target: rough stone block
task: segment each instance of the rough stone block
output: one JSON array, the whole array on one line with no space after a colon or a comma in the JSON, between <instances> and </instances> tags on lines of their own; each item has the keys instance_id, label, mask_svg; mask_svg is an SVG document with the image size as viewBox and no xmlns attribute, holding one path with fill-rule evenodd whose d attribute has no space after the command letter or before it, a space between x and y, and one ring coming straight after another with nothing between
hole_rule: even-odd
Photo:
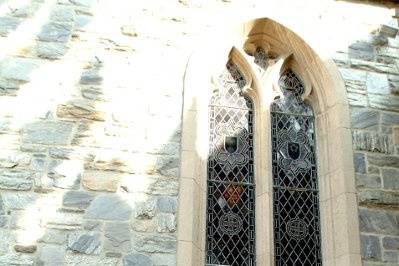
<instances>
[{"instance_id":1,"label":"rough stone block","mask_svg":"<svg viewBox=\"0 0 399 266\"><path fill-rule=\"evenodd\" d=\"M365 155L362 153L354 153L354 165L355 171L356 173L360 173L362 174L366 173L366 168Z\"/></svg>"},{"instance_id":2,"label":"rough stone block","mask_svg":"<svg viewBox=\"0 0 399 266\"><path fill-rule=\"evenodd\" d=\"M22 142L27 143L35 144L56 145L66 145L70 144L73 126L73 124L68 122L58 121L38 121L25 126L22 133Z\"/></svg>"},{"instance_id":3,"label":"rough stone block","mask_svg":"<svg viewBox=\"0 0 399 266\"><path fill-rule=\"evenodd\" d=\"M354 58L364 60L369 60L369 61L374 59L374 46L369 43L360 41L349 45L348 50L349 59L350 58Z\"/></svg>"},{"instance_id":4,"label":"rough stone block","mask_svg":"<svg viewBox=\"0 0 399 266\"><path fill-rule=\"evenodd\" d=\"M56 5L51 12L50 16L50 20L58 22L73 22L75 19L75 13L74 9L70 6L58 5Z\"/></svg>"},{"instance_id":5,"label":"rough stone block","mask_svg":"<svg viewBox=\"0 0 399 266\"><path fill-rule=\"evenodd\" d=\"M64 249L54 245L45 245L40 248L37 256L36 265L40 266L59 265L63 265L64 263L65 251Z\"/></svg>"},{"instance_id":6,"label":"rough stone block","mask_svg":"<svg viewBox=\"0 0 399 266\"><path fill-rule=\"evenodd\" d=\"M377 190L363 190L358 193L359 204L385 205L390 206L395 205L399 205L399 192L393 192Z\"/></svg>"},{"instance_id":7,"label":"rough stone block","mask_svg":"<svg viewBox=\"0 0 399 266\"><path fill-rule=\"evenodd\" d=\"M398 59L399 57L399 49L390 47L379 47L377 51L378 51L378 55L385 57Z\"/></svg>"},{"instance_id":8,"label":"rough stone block","mask_svg":"<svg viewBox=\"0 0 399 266\"><path fill-rule=\"evenodd\" d=\"M51 22L43 26L41 31L38 35L39 41L56 42L64 42L64 43L69 41L72 31L72 24L66 23L59 23Z\"/></svg>"},{"instance_id":9,"label":"rough stone block","mask_svg":"<svg viewBox=\"0 0 399 266\"><path fill-rule=\"evenodd\" d=\"M54 191L54 180L44 175L39 175L35 177L34 182L34 191L38 193L48 193Z\"/></svg>"},{"instance_id":10,"label":"rough stone block","mask_svg":"<svg viewBox=\"0 0 399 266\"><path fill-rule=\"evenodd\" d=\"M90 169L95 170L112 171L116 172L131 173L135 173L139 170L143 171L143 167L145 169L147 168L146 163L150 163L152 159L147 156L139 154L123 153L117 153L107 152L107 154L104 153L96 154L96 158L90 168Z\"/></svg>"},{"instance_id":11,"label":"rough stone block","mask_svg":"<svg viewBox=\"0 0 399 266\"><path fill-rule=\"evenodd\" d=\"M43 235L38 241L40 243L53 244L57 244L59 245L64 244L67 238L66 231L62 230L52 229L46 229L46 230Z\"/></svg>"},{"instance_id":12,"label":"rough stone block","mask_svg":"<svg viewBox=\"0 0 399 266\"><path fill-rule=\"evenodd\" d=\"M345 81L346 80L357 81L362 83L364 84L366 80L367 72L359 70L349 68L339 68L339 70L341 74Z\"/></svg>"},{"instance_id":13,"label":"rough stone block","mask_svg":"<svg viewBox=\"0 0 399 266\"><path fill-rule=\"evenodd\" d=\"M31 189L33 185L33 181L31 180L14 178L2 176L0 176L0 188L2 189L11 190L15 190L26 191Z\"/></svg>"},{"instance_id":14,"label":"rough stone block","mask_svg":"<svg viewBox=\"0 0 399 266\"><path fill-rule=\"evenodd\" d=\"M371 107L383 110L391 111L396 112L399 108L399 96L391 95L383 95L373 94L369 94L369 102Z\"/></svg>"},{"instance_id":15,"label":"rough stone block","mask_svg":"<svg viewBox=\"0 0 399 266\"><path fill-rule=\"evenodd\" d=\"M384 262L393 263L397 263L398 261L398 259L399 255L397 251L385 251L383 254L383 260Z\"/></svg>"},{"instance_id":16,"label":"rough stone block","mask_svg":"<svg viewBox=\"0 0 399 266\"><path fill-rule=\"evenodd\" d=\"M37 52L38 57L48 59L57 59L61 57L67 53L68 47L65 43L49 42L38 42L36 49L36 54Z\"/></svg>"},{"instance_id":17,"label":"rough stone block","mask_svg":"<svg viewBox=\"0 0 399 266\"><path fill-rule=\"evenodd\" d=\"M370 73L367 75L367 79L366 83L367 87L367 91L370 93L379 94L389 94L390 92L389 85L387 77L388 76L384 74L374 73Z\"/></svg>"},{"instance_id":18,"label":"rough stone block","mask_svg":"<svg viewBox=\"0 0 399 266\"><path fill-rule=\"evenodd\" d=\"M172 197L162 196L164 197L159 197L157 201L157 208L159 212L170 213L172 213L173 214L177 212L177 199L176 197Z\"/></svg>"},{"instance_id":19,"label":"rough stone block","mask_svg":"<svg viewBox=\"0 0 399 266\"><path fill-rule=\"evenodd\" d=\"M115 220L129 220L131 216L132 212L131 206L125 201L116 195L102 195L97 197L93 200L88 208L84 217L88 219L94 219Z\"/></svg>"},{"instance_id":20,"label":"rough stone block","mask_svg":"<svg viewBox=\"0 0 399 266\"><path fill-rule=\"evenodd\" d=\"M399 235L399 215L395 213L384 210L374 210L366 208L359 208L359 215L360 231L363 232L391 235Z\"/></svg>"},{"instance_id":21,"label":"rough stone block","mask_svg":"<svg viewBox=\"0 0 399 266\"><path fill-rule=\"evenodd\" d=\"M101 240L101 236L99 233L89 232L88 233L82 232L74 232L68 235L68 248L73 251L78 253L89 254L99 254L100 252Z\"/></svg>"},{"instance_id":22,"label":"rough stone block","mask_svg":"<svg viewBox=\"0 0 399 266\"><path fill-rule=\"evenodd\" d=\"M92 87L88 88L84 88L80 91L82 91L82 96L87 99L90 100L99 101L103 101L105 100L104 95L100 88Z\"/></svg>"},{"instance_id":23,"label":"rough stone block","mask_svg":"<svg viewBox=\"0 0 399 266\"><path fill-rule=\"evenodd\" d=\"M362 258L364 259L368 259L381 260L381 250L380 245L379 238L375 236L363 235L361 235L361 246Z\"/></svg>"},{"instance_id":24,"label":"rough stone block","mask_svg":"<svg viewBox=\"0 0 399 266\"><path fill-rule=\"evenodd\" d=\"M352 68L360 70L366 70L366 71L382 73L393 74L397 73L397 69L396 71L395 68L392 64L380 63L355 59L351 59L350 64Z\"/></svg>"},{"instance_id":25,"label":"rough stone block","mask_svg":"<svg viewBox=\"0 0 399 266\"><path fill-rule=\"evenodd\" d=\"M156 160L155 168L154 170L158 173L165 176L172 177L176 177L177 179L179 172L179 166L180 162L179 157L173 156L158 156Z\"/></svg>"},{"instance_id":26,"label":"rough stone block","mask_svg":"<svg viewBox=\"0 0 399 266\"><path fill-rule=\"evenodd\" d=\"M135 218L140 219L151 219L155 216L156 208L156 202L154 199L150 199L144 202L137 202L135 208L135 215L134 213Z\"/></svg>"},{"instance_id":27,"label":"rough stone block","mask_svg":"<svg viewBox=\"0 0 399 266\"><path fill-rule=\"evenodd\" d=\"M395 95L399 95L399 75L389 75L388 78L389 83L390 87L391 93Z\"/></svg>"},{"instance_id":28,"label":"rough stone block","mask_svg":"<svg viewBox=\"0 0 399 266\"><path fill-rule=\"evenodd\" d=\"M163 179L160 178L150 185L148 193L152 195L160 195L175 196L178 194L178 190L179 186L178 180L174 179Z\"/></svg>"},{"instance_id":29,"label":"rough stone block","mask_svg":"<svg viewBox=\"0 0 399 266\"><path fill-rule=\"evenodd\" d=\"M153 265L156 266L172 266L176 265L176 255L174 254L154 254L151 256L153 263Z\"/></svg>"},{"instance_id":30,"label":"rough stone block","mask_svg":"<svg viewBox=\"0 0 399 266\"><path fill-rule=\"evenodd\" d=\"M57 147L50 147L49 149L49 153L50 157L57 159L71 159L78 156L74 150L73 149Z\"/></svg>"},{"instance_id":31,"label":"rough stone block","mask_svg":"<svg viewBox=\"0 0 399 266\"><path fill-rule=\"evenodd\" d=\"M20 22L21 21L17 18L13 17L1 17L0 20L0 36L6 36L11 32L15 30L18 26Z\"/></svg>"},{"instance_id":32,"label":"rough stone block","mask_svg":"<svg viewBox=\"0 0 399 266\"><path fill-rule=\"evenodd\" d=\"M171 253L176 251L176 238L172 236L164 234L163 235L155 234L140 234L136 233L132 238L134 247L134 249L140 252L157 253L155 252L167 253Z\"/></svg>"},{"instance_id":33,"label":"rough stone block","mask_svg":"<svg viewBox=\"0 0 399 266\"><path fill-rule=\"evenodd\" d=\"M2 195L4 200L4 204L8 209L15 210L22 210L27 208L35 204L37 199L36 195L32 193L22 193L16 192L18 193L12 192L14 193L3 193Z\"/></svg>"},{"instance_id":34,"label":"rough stone block","mask_svg":"<svg viewBox=\"0 0 399 266\"><path fill-rule=\"evenodd\" d=\"M0 64L0 76L6 79L16 80L24 82L30 81L32 73L40 66L40 61L36 59L24 58L14 57L10 57L3 60Z\"/></svg>"},{"instance_id":35,"label":"rough stone block","mask_svg":"<svg viewBox=\"0 0 399 266\"><path fill-rule=\"evenodd\" d=\"M105 239L104 246L104 250L108 256L119 256L123 253L128 253L131 249L131 240L130 225L127 223L112 223L110 224L106 224L104 233Z\"/></svg>"},{"instance_id":36,"label":"rough stone block","mask_svg":"<svg viewBox=\"0 0 399 266\"><path fill-rule=\"evenodd\" d=\"M153 266L149 257L145 255L137 253L130 253L123 258L123 266Z\"/></svg>"},{"instance_id":37,"label":"rough stone block","mask_svg":"<svg viewBox=\"0 0 399 266\"><path fill-rule=\"evenodd\" d=\"M381 124L387 126L394 126L399 125L399 114L389 113L383 113L381 117Z\"/></svg>"},{"instance_id":38,"label":"rough stone block","mask_svg":"<svg viewBox=\"0 0 399 266\"><path fill-rule=\"evenodd\" d=\"M399 169L389 168L383 168L381 171L382 176L383 180L384 187L385 189L394 190L399 190Z\"/></svg>"},{"instance_id":39,"label":"rough stone block","mask_svg":"<svg viewBox=\"0 0 399 266\"><path fill-rule=\"evenodd\" d=\"M157 227L157 226L155 223L155 219L150 220L148 219L133 219L131 222L131 226L134 231L139 232L155 232Z\"/></svg>"},{"instance_id":40,"label":"rough stone block","mask_svg":"<svg viewBox=\"0 0 399 266\"><path fill-rule=\"evenodd\" d=\"M27 253L32 253L36 252L37 248L37 245L31 244L16 244L15 246L14 244L14 249L16 252Z\"/></svg>"},{"instance_id":41,"label":"rough stone block","mask_svg":"<svg viewBox=\"0 0 399 266\"><path fill-rule=\"evenodd\" d=\"M367 158L369 165L372 165L380 167L388 167L399 168L399 156L381 155L368 154L367 157Z\"/></svg>"},{"instance_id":42,"label":"rough stone block","mask_svg":"<svg viewBox=\"0 0 399 266\"><path fill-rule=\"evenodd\" d=\"M363 174L356 174L356 184L358 188L381 188L381 178L377 175L373 175L367 174L369 175Z\"/></svg>"},{"instance_id":43,"label":"rough stone block","mask_svg":"<svg viewBox=\"0 0 399 266\"><path fill-rule=\"evenodd\" d=\"M63 204L65 207L74 208L81 210L82 210L86 209L94 198L94 194L82 191L68 191L68 192L64 194L63 200Z\"/></svg>"},{"instance_id":44,"label":"rough stone block","mask_svg":"<svg viewBox=\"0 0 399 266\"><path fill-rule=\"evenodd\" d=\"M118 189L120 181L122 177L122 174L120 173L109 171L92 171L88 170L83 173L82 183L83 187L89 190L98 191L105 191L114 192Z\"/></svg>"},{"instance_id":45,"label":"rough stone block","mask_svg":"<svg viewBox=\"0 0 399 266\"><path fill-rule=\"evenodd\" d=\"M378 125L380 118L380 113L377 111L372 110L365 108L351 108L351 126L352 128L361 129L374 129L378 127Z\"/></svg>"},{"instance_id":46,"label":"rough stone block","mask_svg":"<svg viewBox=\"0 0 399 266\"><path fill-rule=\"evenodd\" d=\"M353 106L366 107L368 104L367 97L365 94L359 93L348 92L347 95L347 97L349 105Z\"/></svg>"},{"instance_id":47,"label":"rough stone block","mask_svg":"<svg viewBox=\"0 0 399 266\"><path fill-rule=\"evenodd\" d=\"M98 69L91 69L83 72L80 79L80 83L86 85L98 85L102 83L103 78L100 76L99 71Z\"/></svg>"},{"instance_id":48,"label":"rough stone block","mask_svg":"<svg viewBox=\"0 0 399 266\"><path fill-rule=\"evenodd\" d=\"M77 253L67 253L65 261L67 261L66 262L65 266L117 266L121 265L118 258L110 258L102 256L96 256L88 255Z\"/></svg>"},{"instance_id":49,"label":"rough stone block","mask_svg":"<svg viewBox=\"0 0 399 266\"><path fill-rule=\"evenodd\" d=\"M72 101L67 104L62 104L57 107L57 115L58 117L69 118L82 118L97 121L105 121L106 116L105 112L96 109L94 105L88 101L84 100L75 100L73 101Z\"/></svg>"},{"instance_id":50,"label":"rough stone block","mask_svg":"<svg viewBox=\"0 0 399 266\"><path fill-rule=\"evenodd\" d=\"M380 35L385 36L391 38L395 38L395 37L398 32L398 28L390 25L385 25L385 24L380 26L379 33Z\"/></svg>"},{"instance_id":51,"label":"rough stone block","mask_svg":"<svg viewBox=\"0 0 399 266\"><path fill-rule=\"evenodd\" d=\"M58 211L52 215L48 220L46 227L55 229L70 230L75 230L81 228L82 222L82 217L80 213L68 212L58 212Z\"/></svg>"},{"instance_id":52,"label":"rough stone block","mask_svg":"<svg viewBox=\"0 0 399 266\"><path fill-rule=\"evenodd\" d=\"M157 231L161 233L168 232L172 233L176 231L176 220L175 215L171 214L167 214L161 213L162 214L158 214L156 218L157 222Z\"/></svg>"},{"instance_id":53,"label":"rough stone block","mask_svg":"<svg viewBox=\"0 0 399 266\"><path fill-rule=\"evenodd\" d=\"M362 131L354 130L352 133L352 138L353 146L355 150L359 150L375 152L385 153L388 154L393 152L392 148L390 136L385 134L374 132Z\"/></svg>"},{"instance_id":54,"label":"rough stone block","mask_svg":"<svg viewBox=\"0 0 399 266\"><path fill-rule=\"evenodd\" d=\"M399 250L399 237L384 237L383 240L383 246L385 249L392 250Z\"/></svg>"},{"instance_id":55,"label":"rough stone block","mask_svg":"<svg viewBox=\"0 0 399 266\"><path fill-rule=\"evenodd\" d=\"M24 254L18 253L13 253L9 252L8 254L0 255L0 265L8 265L6 266L13 265L23 265L30 266L35 265L34 262L34 257L31 255Z\"/></svg>"}]
</instances>

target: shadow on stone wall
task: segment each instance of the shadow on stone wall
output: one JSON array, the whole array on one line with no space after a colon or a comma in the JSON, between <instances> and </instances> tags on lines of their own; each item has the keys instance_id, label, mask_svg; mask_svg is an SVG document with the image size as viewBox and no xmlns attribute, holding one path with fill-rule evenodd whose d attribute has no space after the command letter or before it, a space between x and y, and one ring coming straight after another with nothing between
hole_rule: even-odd
<instances>
[{"instance_id":1,"label":"shadow on stone wall","mask_svg":"<svg viewBox=\"0 0 399 266\"><path fill-rule=\"evenodd\" d=\"M24 22L34 18L44 5L49 9L48 16L32 36L31 44L15 43L0 63L0 89L3 100L18 104L4 113L0 126L2 142L7 143L0 159L0 187L2 191L0 201L0 264L47 265L134 265L149 265L153 262L165 265L174 265L176 248L176 221L180 144L180 118L157 117L153 118L153 129L142 124L135 124L133 120L121 120L113 114L113 108L119 104L113 100L104 78L113 72L102 73L109 57L104 58L95 54L112 46L119 53L132 52L128 47L112 44L104 39L90 40L96 45L100 44L97 50L81 50L79 43L87 43L85 27L90 24L94 15L91 10L93 1L87 0L64 1L28 1L27 5L12 10L0 19L2 41L17 35ZM156 124L169 119L175 128L170 132L170 125L164 134L171 134L161 145L151 144L151 139L163 131ZM147 116L145 108L140 115ZM84 53L84 58L76 57ZM46 101L36 101L47 97Z\"/></svg>"}]
</instances>

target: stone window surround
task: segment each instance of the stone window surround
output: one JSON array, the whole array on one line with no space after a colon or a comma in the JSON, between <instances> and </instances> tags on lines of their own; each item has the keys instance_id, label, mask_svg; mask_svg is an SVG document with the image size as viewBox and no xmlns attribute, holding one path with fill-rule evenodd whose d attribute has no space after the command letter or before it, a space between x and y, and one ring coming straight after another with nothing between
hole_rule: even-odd
<instances>
[{"instance_id":1,"label":"stone window surround","mask_svg":"<svg viewBox=\"0 0 399 266\"><path fill-rule=\"evenodd\" d=\"M177 265L205 265L205 251L207 158L208 148L208 103L211 96L212 78L222 70L229 59L238 65L248 82L245 92L253 100L255 107L255 171L256 193L256 251L257 265L274 265L271 156L270 103L278 92L277 79L284 69L291 67L305 83L305 99L313 108L315 116L319 185L320 191L320 209L323 265L361 265L358 217L353 161L352 141L349 120L349 110L344 82L332 60L322 61L310 47L297 35L283 26L269 19L258 19L239 26L236 31L232 31L230 38L222 38L202 47L200 51L191 56L184 77L184 95L178 220L178 236ZM254 70L253 57L249 56L258 45L283 58L272 66L267 74L262 76Z\"/></svg>"}]
</instances>

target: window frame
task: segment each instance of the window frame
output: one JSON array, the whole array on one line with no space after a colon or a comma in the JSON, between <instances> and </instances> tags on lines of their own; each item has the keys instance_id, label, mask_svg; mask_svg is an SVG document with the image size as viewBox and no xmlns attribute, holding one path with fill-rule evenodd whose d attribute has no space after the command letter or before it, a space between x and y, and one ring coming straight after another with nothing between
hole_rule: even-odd
<instances>
[{"instance_id":1,"label":"window frame","mask_svg":"<svg viewBox=\"0 0 399 266\"><path fill-rule=\"evenodd\" d=\"M270 19L259 19L243 25L234 38L226 38L207 44L191 56L184 77L184 95L181 150L180 185L179 192L177 265L205 265L205 236L207 188L206 190L209 127L208 126L208 104L211 95L212 81L215 74L220 72L229 59L236 63L248 81L249 86L245 89L245 93L254 102L255 132L254 139L256 195L256 265L274 265L272 176L271 158L270 103L278 89L276 78L288 66L303 79L305 87L305 99L312 107L315 113L315 120L317 139L316 146L317 150L320 197L320 210L323 265L361 265L359 232L352 150L351 133L349 127L349 109L347 101L344 82L332 60L322 61L306 43L291 31ZM279 47L278 54L283 55L283 61L263 76L256 72L252 57L247 54L259 45Z\"/></svg>"}]
</instances>

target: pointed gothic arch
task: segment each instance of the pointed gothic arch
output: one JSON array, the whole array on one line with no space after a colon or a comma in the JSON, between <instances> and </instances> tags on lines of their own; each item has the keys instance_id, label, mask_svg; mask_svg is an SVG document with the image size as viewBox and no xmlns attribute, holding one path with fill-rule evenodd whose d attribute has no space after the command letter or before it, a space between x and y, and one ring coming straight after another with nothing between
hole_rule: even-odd
<instances>
[{"instance_id":1,"label":"pointed gothic arch","mask_svg":"<svg viewBox=\"0 0 399 266\"><path fill-rule=\"evenodd\" d=\"M287 69L293 69L303 81L305 89L304 100L314 109L317 140L318 171L320 194L320 210L323 265L361 265L358 220L353 169L351 135L349 128L349 113L344 84L332 60L323 61L317 55L303 40L290 30L270 19L258 19L240 26L237 34L226 39L222 33L223 40L214 40L210 47L202 46L200 50L192 55L187 66L184 81L184 97L178 222L178 265L205 265L205 246L207 181L207 166L209 141L208 108L215 76L223 70L226 63L230 60L236 64L248 82L243 91L254 102L255 122L254 141L256 188L256 265L274 265L272 174L270 119L270 104L279 94L278 78ZM265 72L255 64L256 51L260 46L269 56L270 63Z\"/></svg>"}]
</instances>

